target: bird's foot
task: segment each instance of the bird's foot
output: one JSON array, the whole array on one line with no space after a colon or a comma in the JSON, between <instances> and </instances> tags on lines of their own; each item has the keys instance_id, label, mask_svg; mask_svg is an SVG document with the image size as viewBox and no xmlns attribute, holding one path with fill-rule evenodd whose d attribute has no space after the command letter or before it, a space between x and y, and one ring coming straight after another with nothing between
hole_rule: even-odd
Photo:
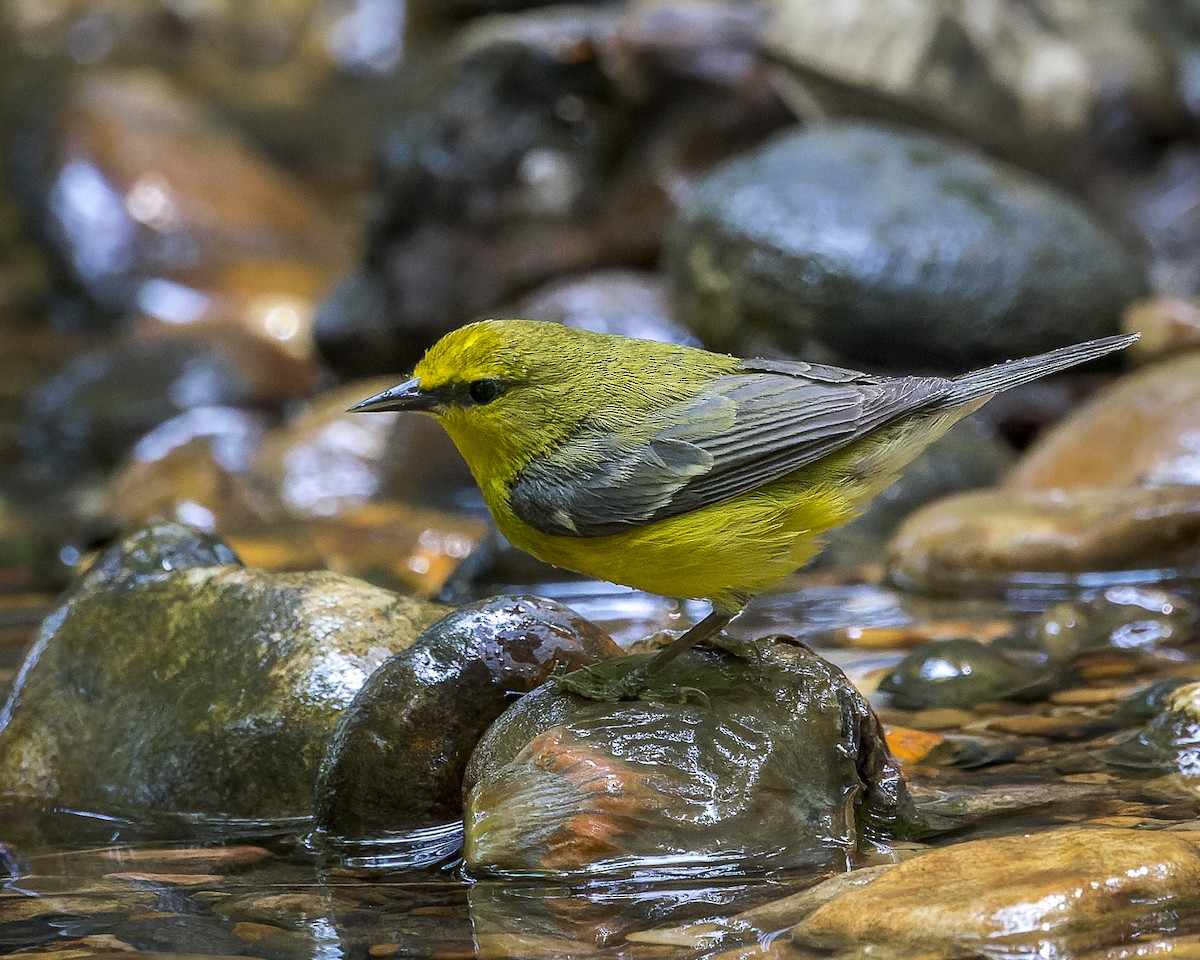
<instances>
[{"instance_id":1,"label":"bird's foot","mask_svg":"<svg viewBox=\"0 0 1200 960\"><path fill-rule=\"evenodd\" d=\"M619 657L585 667L557 678L556 682L559 688L589 699L604 702L641 699L643 694L648 694L656 678L647 668L653 660L639 657Z\"/></svg>"}]
</instances>

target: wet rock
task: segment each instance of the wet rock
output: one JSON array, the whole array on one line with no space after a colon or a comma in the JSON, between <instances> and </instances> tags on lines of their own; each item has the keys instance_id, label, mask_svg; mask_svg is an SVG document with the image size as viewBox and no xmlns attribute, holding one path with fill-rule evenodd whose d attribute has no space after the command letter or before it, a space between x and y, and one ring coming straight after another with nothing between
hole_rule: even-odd
<instances>
[{"instance_id":1,"label":"wet rock","mask_svg":"<svg viewBox=\"0 0 1200 960\"><path fill-rule=\"evenodd\" d=\"M1200 899L1200 855L1194 843L1183 835L1141 830L1067 828L956 844L905 861L864 886L844 892L814 910L790 931L791 942L803 948L872 949L878 944L898 953L944 956L975 952L1080 956L1086 950L1110 946L1147 931L1163 929L1163 916L1171 916L1166 929L1179 929L1179 917L1191 915Z\"/></svg>"},{"instance_id":2,"label":"wet rock","mask_svg":"<svg viewBox=\"0 0 1200 960\"><path fill-rule=\"evenodd\" d=\"M1121 308L1146 288L1138 263L1073 200L1030 175L932 137L859 123L822 123L780 135L761 148L726 163L697 187L672 227L665 256L676 294L679 316L710 346L744 355L772 352L835 357L853 364L890 364L910 371L932 363L954 371L1117 331Z\"/></svg>"},{"instance_id":3,"label":"wet rock","mask_svg":"<svg viewBox=\"0 0 1200 960\"><path fill-rule=\"evenodd\" d=\"M1118 717L1128 720L1145 721L1169 711L1170 699L1177 689L1191 682L1185 677L1169 677L1154 682L1125 698L1118 707Z\"/></svg>"},{"instance_id":4,"label":"wet rock","mask_svg":"<svg viewBox=\"0 0 1200 960\"><path fill-rule=\"evenodd\" d=\"M513 695L529 692L557 671L577 669L607 657L621 656L621 650L594 625L558 603L533 597L497 597L459 609L425 631L410 648L377 670L344 713L331 740L316 788L316 821L323 830L345 837L362 837L431 826L460 819L462 813L462 778L471 752L489 725L512 703Z\"/></svg>"},{"instance_id":5,"label":"wet rock","mask_svg":"<svg viewBox=\"0 0 1200 960\"><path fill-rule=\"evenodd\" d=\"M1006 698L1033 699L1048 692L1058 682L1054 672L1032 658L1017 659L987 644L968 638L928 641L906 655L897 667L880 681L878 690L891 694L893 705L913 709L948 707L969 708L986 701Z\"/></svg>"},{"instance_id":6,"label":"wet rock","mask_svg":"<svg viewBox=\"0 0 1200 960\"><path fill-rule=\"evenodd\" d=\"M888 540L902 521L916 509L938 498L960 491L989 486L999 482L1015 459L1013 450L984 419L972 417L956 425L941 438L921 453L905 470L901 478L872 500L862 515L844 526L836 528L826 536L826 546L815 561L822 566L844 567L881 562Z\"/></svg>"},{"instance_id":7,"label":"wet rock","mask_svg":"<svg viewBox=\"0 0 1200 960\"><path fill-rule=\"evenodd\" d=\"M1018 633L1002 642L1007 648L1022 648L1040 651L1057 663L1068 663L1087 654L1105 651L1149 652L1192 642L1196 637L1198 614L1195 606L1183 598L1160 589L1129 586L1109 587L1093 598L1059 603L1023 626Z\"/></svg>"},{"instance_id":8,"label":"wet rock","mask_svg":"<svg viewBox=\"0 0 1200 960\"><path fill-rule=\"evenodd\" d=\"M388 194L387 213L374 256L387 296L370 295L362 300L367 329L375 329L381 300L394 320L389 356L410 367L424 348L448 328L487 312L555 277L614 266L648 266L656 260L662 232L680 196L701 171L777 128L787 118L752 47L762 18L744 4L657 4L636 8L556 8L478 19L456 35L394 125L384 150Z\"/></svg>"},{"instance_id":9,"label":"wet rock","mask_svg":"<svg viewBox=\"0 0 1200 960\"><path fill-rule=\"evenodd\" d=\"M642 867L692 871L753 870L843 861L866 832L902 830L912 816L906 791L873 714L842 673L801 646L778 638L759 643L751 660L707 649L686 653L660 674L662 688L642 694L650 699L613 704L588 701L546 685L522 699L493 725L475 751L466 775L465 865L475 873L608 876Z\"/></svg>"},{"instance_id":10,"label":"wet rock","mask_svg":"<svg viewBox=\"0 0 1200 960\"><path fill-rule=\"evenodd\" d=\"M36 7L23 7L6 17L5 50L17 67L54 77L84 67L137 65L157 70L235 115L277 154L340 178L366 174L378 138L379 103L394 100L396 75L408 27L404 0L373 0L368 4L319 0L282 0L272 4L269 14L252 6L228 3L181 5L167 0L52 0Z\"/></svg>"},{"instance_id":11,"label":"wet rock","mask_svg":"<svg viewBox=\"0 0 1200 960\"><path fill-rule=\"evenodd\" d=\"M173 418L146 434L134 447L129 459L118 469L105 488L102 512L125 530L165 521L179 521L207 531L227 531L263 521L272 510L268 498L251 483L247 475L253 455L265 432L264 418L246 411L219 407L199 407Z\"/></svg>"},{"instance_id":12,"label":"wet rock","mask_svg":"<svg viewBox=\"0 0 1200 960\"><path fill-rule=\"evenodd\" d=\"M327 517L372 500L396 500L442 506L461 505L465 491L475 489L470 475L446 434L431 418L389 413L348 413L348 407L401 381L401 373L371 381L357 381L319 395L281 429L267 437L251 469L256 482L273 496L281 512L294 517Z\"/></svg>"},{"instance_id":13,"label":"wet rock","mask_svg":"<svg viewBox=\"0 0 1200 960\"><path fill-rule=\"evenodd\" d=\"M514 316L562 323L575 328L645 339L700 346L693 334L672 319L663 282L657 275L633 270L612 269L554 281L518 300L510 313Z\"/></svg>"},{"instance_id":14,"label":"wet rock","mask_svg":"<svg viewBox=\"0 0 1200 960\"><path fill-rule=\"evenodd\" d=\"M446 612L445 607L421 603L329 572L273 576L242 567L231 550L219 540L176 524L139 531L108 551L71 588L61 605L47 618L0 716L0 793L39 798L77 809L108 811L178 811L212 816L268 819L309 815L317 768L335 721L370 673Z\"/></svg>"},{"instance_id":15,"label":"wet rock","mask_svg":"<svg viewBox=\"0 0 1200 960\"><path fill-rule=\"evenodd\" d=\"M1042 436L1020 461L1005 485L1017 491L1074 491L1098 487L1126 487L1200 483L1200 471L1191 434L1200 412L1200 354L1185 354L1130 373L1097 394L1054 429Z\"/></svg>"},{"instance_id":16,"label":"wet rock","mask_svg":"<svg viewBox=\"0 0 1200 960\"><path fill-rule=\"evenodd\" d=\"M73 87L47 135L37 212L57 252L91 297L110 311L138 316L136 327L146 336L201 339L224 352L229 362L267 394L280 398L310 392L317 374L310 328L316 303L353 260L357 247L352 230L325 210L305 186L214 119L205 106L153 74L91 74Z\"/></svg>"},{"instance_id":17,"label":"wet rock","mask_svg":"<svg viewBox=\"0 0 1200 960\"><path fill-rule=\"evenodd\" d=\"M923 5L919 11L898 0L869 0L850 9L835 3L773 0L768 44L829 110L911 118L958 134L1000 154L1067 179L1101 159L1125 158L1157 139L1178 134L1189 126L1190 105L1181 77L1194 39L1185 15L1146 0L1107 0L1089 5L1086 17L1068 0L1041 0L1033 6L1014 0L988 0L968 6L947 2Z\"/></svg>"},{"instance_id":18,"label":"wet rock","mask_svg":"<svg viewBox=\"0 0 1200 960\"><path fill-rule=\"evenodd\" d=\"M27 462L42 475L70 478L114 467L149 430L192 408L242 404L253 398L253 387L220 356L205 349L182 343L125 341L78 357L40 385L29 396L20 438Z\"/></svg>"},{"instance_id":19,"label":"wet rock","mask_svg":"<svg viewBox=\"0 0 1200 960\"><path fill-rule=\"evenodd\" d=\"M1115 744L1102 752L1104 760L1111 765L1144 771L1178 773L1188 777L1200 776L1200 683L1192 682L1183 684L1162 695L1162 708L1134 737Z\"/></svg>"},{"instance_id":20,"label":"wet rock","mask_svg":"<svg viewBox=\"0 0 1200 960\"><path fill-rule=\"evenodd\" d=\"M955 495L919 509L903 523L887 547L889 576L902 585L933 591L993 590L1023 573L1072 575L1092 571L1190 569L1200 561L1200 487L1174 485L1154 488L1099 488L1079 491L1068 497L1054 491L1023 493L1001 488Z\"/></svg>"}]
</instances>

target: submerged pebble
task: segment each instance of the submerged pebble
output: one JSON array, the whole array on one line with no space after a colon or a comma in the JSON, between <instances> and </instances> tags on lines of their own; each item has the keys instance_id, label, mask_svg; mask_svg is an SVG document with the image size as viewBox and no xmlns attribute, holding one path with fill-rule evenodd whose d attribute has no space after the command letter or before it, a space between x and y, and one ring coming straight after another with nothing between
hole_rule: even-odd
<instances>
[{"instance_id":1,"label":"submerged pebble","mask_svg":"<svg viewBox=\"0 0 1200 960\"><path fill-rule=\"evenodd\" d=\"M1048 692L1060 681L1053 670L1035 659L1007 655L995 646L967 638L928 641L908 653L897 667L880 681L878 690L890 694L893 705L910 709L945 708L971 708L982 702L1006 698L1033 699Z\"/></svg>"},{"instance_id":2,"label":"submerged pebble","mask_svg":"<svg viewBox=\"0 0 1200 960\"><path fill-rule=\"evenodd\" d=\"M1040 651L1056 663L1069 663L1083 655L1104 651L1151 652L1161 647L1175 647L1192 642L1196 638L1197 611L1194 605L1182 597L1159 588L1122 586L1108 588L1091 599L1060 602L1025 624L1021 630L1001 642L1008 649L1023 648Z\"/></svg>"},{"instance_id":3,"label":"submerged pebble","mask_svg":"<svg viewBox=\"0 0 1200 960\"><path fill-rule=\"evenodd\" d=\"M1134 737L1114 744L1102 753L1106 762L1115 766L1138 770L1177 773L1190 777L1200 776L1200 681L1180 685L1169 691L1161 690L1161 708Z\"/></svg>"}]
</instances>

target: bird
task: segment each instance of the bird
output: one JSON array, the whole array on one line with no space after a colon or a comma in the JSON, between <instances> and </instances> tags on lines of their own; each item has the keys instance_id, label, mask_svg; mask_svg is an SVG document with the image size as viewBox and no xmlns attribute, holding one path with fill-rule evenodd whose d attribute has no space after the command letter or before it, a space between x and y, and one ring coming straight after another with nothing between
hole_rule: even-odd
<instances>
[{"instance_id":1,"label":"bird","mask_svg":"<svg viewBox=\"0 0 1200 960\"><path fill-rule=\"evenodd\" d=\"M1127 347L1138 335L1105 337L954 376L882 376L802 360L746 359L689 346L576 329L546 320L496 319L469 323L442 336L417 363L410 378L355 405L354 412L407 411L432 415L443 425L468 466L499 530L512 544L557 567L664 596L709 601L712 612L618 682L579 680L571 689L599 700L634 698L652 675L694 644L714 638L757 594L776 585L819 552L823 533L856 517L930 443L997 393Z\"/></svg>"}]
</instances>

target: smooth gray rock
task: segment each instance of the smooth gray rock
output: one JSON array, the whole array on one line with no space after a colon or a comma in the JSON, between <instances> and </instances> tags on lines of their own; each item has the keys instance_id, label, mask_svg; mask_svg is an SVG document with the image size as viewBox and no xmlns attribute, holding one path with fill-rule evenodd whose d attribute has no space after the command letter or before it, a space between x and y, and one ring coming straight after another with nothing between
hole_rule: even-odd
<instances>
[{"instance_id":1,"label":"smooth gray rock","mask_svg":"<svg viewBox=\"0 0 1200 960\"><path fill-rule=\"evenodd\" d=\"M955 371L1117 332L1121 307L1146 290L1138 262L1075 201L1030 174L930 136L862 123L827 123L780 135L763 147L723 165L700 184L671 228L665 257L681 317L712 347L742 354L779 352L913 370L933 366Z\"/></svg>"}]
</instances>

